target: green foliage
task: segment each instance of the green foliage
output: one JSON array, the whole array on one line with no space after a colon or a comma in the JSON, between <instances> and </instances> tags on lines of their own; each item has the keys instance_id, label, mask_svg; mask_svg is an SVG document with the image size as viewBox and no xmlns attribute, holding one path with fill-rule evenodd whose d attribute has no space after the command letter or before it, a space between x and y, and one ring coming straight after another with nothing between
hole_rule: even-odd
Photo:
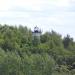
<instances>
[{"instance_id":1,"label":"green foliage","mask_svg":"<svg viewBox=\"0 0 75 75\"><path fill-rule=\"evenodd\" d=\"M75 73L75 43L72 38L68 35L62 39L60 34L56 33L55 31L47 32L41 35L40 38L39 40L38 37L34 37L33 39L32 34L32 33L31 29L26 28L28 27L24 27L21 25L18 27L10 26L6 25L2 26L0 24L0 75L74 75Z\"/></svg>"},{"instance_id":2,"label":"green foliage","mask_svg":"<svg viewBox=\"0 0 75 75\"><path fill-rule=\"evenodd\" d=\"M70 44L72 47L73 43L73 38L70 38L70 35L66 35L68 36L64 37L63 42L65 48L69 48Z\"/></svg>"}]
</instances>

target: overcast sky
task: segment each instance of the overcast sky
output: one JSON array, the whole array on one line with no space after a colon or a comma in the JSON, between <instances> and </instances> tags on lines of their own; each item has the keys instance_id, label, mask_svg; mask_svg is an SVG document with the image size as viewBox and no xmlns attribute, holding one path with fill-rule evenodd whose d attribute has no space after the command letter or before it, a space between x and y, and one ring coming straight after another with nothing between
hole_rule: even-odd
<instances>
[{"instance_id":1,"label":"overcast sky","mask_svg":"<svg viewBox=\"0 0 75 75\"><path fill-rule=\"evenodd\" d=\"M36 26L37 25L39 27L45 32L45 31L49 31L54 30L64 36L64 35L69 34L73 37L75 38L75 0L0 0L0 24L10 24L15 25L15 24L17 25L21 24L25 26L29 26L28 27L33 29L35 25Z\"/></svg>"}]
</instances>

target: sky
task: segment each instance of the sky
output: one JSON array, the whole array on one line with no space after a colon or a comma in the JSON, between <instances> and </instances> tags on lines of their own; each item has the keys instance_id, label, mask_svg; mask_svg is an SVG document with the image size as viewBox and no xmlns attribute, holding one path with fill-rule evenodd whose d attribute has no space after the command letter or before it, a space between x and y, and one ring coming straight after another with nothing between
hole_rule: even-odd
<instances>
[{"instance_id":1,"label":"sky","mask_svg":"<svg viewBox=\"0 0 75 75\"><path fill-rule=\"evenodd\" d=\"M37 26L44 32L53 30L62 35L62 36L66 36L68 34L75 39L75 0L0 0L0 24L6 24L13 25L17 25L17 26L21 24L21 25L26 26L29 28L31 28L33 30L34 27Z\"/></svg>"}]
</instances>

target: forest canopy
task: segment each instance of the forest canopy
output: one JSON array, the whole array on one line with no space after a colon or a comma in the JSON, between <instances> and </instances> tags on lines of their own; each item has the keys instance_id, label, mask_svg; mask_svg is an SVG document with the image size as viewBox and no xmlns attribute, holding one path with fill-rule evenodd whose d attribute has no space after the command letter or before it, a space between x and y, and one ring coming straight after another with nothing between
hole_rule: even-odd
<instances>
[{"instance_id":1,"label":"forest canopy","mask_svg":"<svg viewBox=\"0 0 75 75\"><path fill-rule=\"evenodd\" d=\"M61 35L54 31L48 32L43 33L45 34L41 34L40 39L41 40L36 39L33 39L32 34L32 33L31 29L30 29L25 26L25 27L21 25L19 27L6 25L0 25L0 75L75 75L75 43L73 39L69 34L67 35L66 35L63 39Z\"/></svg>"}]
</instances>

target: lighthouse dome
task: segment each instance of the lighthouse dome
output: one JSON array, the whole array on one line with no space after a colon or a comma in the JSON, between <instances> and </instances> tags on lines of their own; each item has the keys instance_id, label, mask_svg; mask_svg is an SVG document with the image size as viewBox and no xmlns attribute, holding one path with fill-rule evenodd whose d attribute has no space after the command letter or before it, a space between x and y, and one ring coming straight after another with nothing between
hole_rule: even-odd
<instances>
[{"instance_id":1,"label":"lighthouse dome","mask_svg":"<svg viewBox=\"0 0 75 75\"><path fill-rule=\"evenodd\" d=\"M40 33L42 31L37 27L38 26L34 27L34 32Z\"/></svg>"}]
</instances>

